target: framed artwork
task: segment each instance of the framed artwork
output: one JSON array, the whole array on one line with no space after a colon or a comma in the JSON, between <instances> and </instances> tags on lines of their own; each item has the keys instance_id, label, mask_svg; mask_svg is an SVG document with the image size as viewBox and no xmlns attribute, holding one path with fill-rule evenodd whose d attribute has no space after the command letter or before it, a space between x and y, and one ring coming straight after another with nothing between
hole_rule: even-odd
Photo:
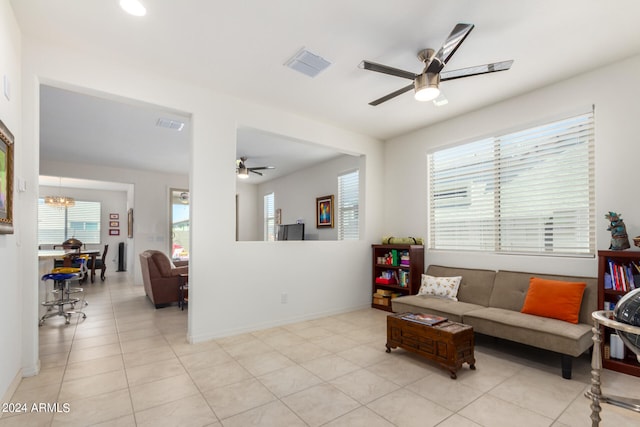
<instances>
[{"instance_id":1,"label":"framed artwork","mask_svg":"<svg viewBox=\"0 0 640 427\"><path fill-rule=\"evenodd\" d=\"M128 236L129 238L133 238L133 210L131 207L128 211Z\"/></svg>"},{"instance_id":2,"label":"framed artwork","mask_svg":"<svg viewBox=\"0 0 640 427\"><path fill-rule=\"evenodd\" d=\"M116 236L120 235L120 230L118 229L110 229L109 231L109 235L112 236Z\"/></svg>"},{"instance_id":3,"label":"framed artwork","mask_svg":"<svg viewBox=\"0 0 640 427\"><path fill-rule=\"evenodd\" d=\"M119 218L119 214L117 213L110 213L109 218L111 220L118 220Z\"/></svg>"},{"instance_id":4,"label":"framed artwork","mask_svg":"<svg viewBox=\"0 0 640 427\"><path fill-rule=\"evenodd\" d=\"M275 224L278 225L282 224L282 212L281 208L277 208L275 211Z\"/></svg>"},{"instance_id":5,"label":"framed artwork","mask_svg":"<svg viewBox=\"0 0 640 427\"><path fill-rule=\"evenodd\" d=\"M109 227L114 228L118 228L119 226L119 221L110 221L109 223Z\"/></svg>"},{"instance_id":6,"label":"framed artwork","mask_svg":"<svg viewBox=\"0 0 640 427\"><path fill-rule=\"evenodd\" d=\"M0 119L0 234L14 234L13 221L13 182L14 154L13 150L14 136Z\"/></svg>"},{"instance_id":7,"label":"framed artwork","mask_svg":"<svg viewBox=\"0 0 640 427\"><path fill-rule=\"evenodd\" d=\"M333 228L334 226L334 213L333 209L334 195L327 195L329 196L318 197L316 200L316 210L317 228L322 228L326 227Z\"/></svg>"}]
</instances>

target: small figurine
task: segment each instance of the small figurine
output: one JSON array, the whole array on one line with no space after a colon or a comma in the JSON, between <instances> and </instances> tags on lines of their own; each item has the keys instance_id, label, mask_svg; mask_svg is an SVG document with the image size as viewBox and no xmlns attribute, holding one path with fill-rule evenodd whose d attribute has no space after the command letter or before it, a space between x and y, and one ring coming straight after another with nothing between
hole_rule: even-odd
<instances>
[{"instance_id":1,"label":"small figurine","mask_svg":"<svg viewBox=\"0 0 640 427\"><path fill-rule=\"evenodd\" d=\"M619 214L610 211L610 212L604 216L610 221L610 225L607 230L611 231L612 238L611 239L611 244L609 249L614 250L622 250L630 248L630 245L625 225Z\"/></svg>"}]
</instances>

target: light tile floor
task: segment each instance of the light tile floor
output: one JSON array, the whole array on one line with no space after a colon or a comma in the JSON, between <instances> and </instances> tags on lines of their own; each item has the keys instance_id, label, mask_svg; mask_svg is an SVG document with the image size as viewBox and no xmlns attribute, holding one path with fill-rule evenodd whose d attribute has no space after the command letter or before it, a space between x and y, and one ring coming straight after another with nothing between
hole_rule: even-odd
<instances>
[{"instance_id":1,"label":"light tile floor","mask_svg":"<svg viewBox=\"0 0 640 427\"><path fill-rule=\"evenodd\" d=\"M129 283L124 274L110 273L106 282L87 285L87 318L65 326L62 318L50 318L39 331L42 369L38 376L23 379L11 402L68 404L69 411L2 415L0 426L239 426L349 426L444 426L533 426L590 426L590 402L582 395L589 388L590 374L589 360L586 356L574 361L573 380L561 379L557 355L479 336L476 343L477 370L461 369L456 380L450 379L448 373L429 362L400 349L385 353L387 312L367 309L193 345L186 343L187 312L174 306L156 310L145 297L142 287ZM603 375L604 393L640 397L640 379L606 370ZM601 426L640 426L640 414L603 404Z\"/></svg>"}]
</instances>

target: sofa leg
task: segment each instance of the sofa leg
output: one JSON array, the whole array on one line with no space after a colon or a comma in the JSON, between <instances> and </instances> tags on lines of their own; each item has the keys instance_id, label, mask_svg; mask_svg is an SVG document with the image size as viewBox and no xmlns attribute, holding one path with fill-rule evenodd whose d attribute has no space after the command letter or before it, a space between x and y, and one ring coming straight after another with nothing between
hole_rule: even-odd
<instances>
[{"instance_id":1,"label":"sofa leg","mask_svg":"<svg viewBox=\"0 0 640 427\"><path fill-rule=\"evenodd\" d=\"M561 354L562 378L567 379L571 379L572 375L572 356L563 354Z\"/></svg>"}]
</instances>

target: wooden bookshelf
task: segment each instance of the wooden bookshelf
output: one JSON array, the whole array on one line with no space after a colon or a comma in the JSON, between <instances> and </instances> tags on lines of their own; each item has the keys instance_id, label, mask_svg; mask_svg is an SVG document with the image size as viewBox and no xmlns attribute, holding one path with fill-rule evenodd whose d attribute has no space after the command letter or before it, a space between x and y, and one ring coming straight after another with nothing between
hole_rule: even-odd
<instances>
[{"instance_id":1,"label":"wooden bookshelf","mask_svg":"<svg viewBox=\"0 0 640 427\"><path fill-rule=\"evenodd\" d=\"M633 271L633 263L640 265L640 251L634 250L618 251L606 250L598 251L598 310L606 310L611 308L604 305L615 305L620 298L632 289L605 289L605 279L606 275L616 275L611 270L612 265L630 266L635 275L635 279L640 279L640 274L638 271ZM603 357L602 364L604 368L635 376L640 377L640 364L637 359L635 354L630 350L625 348L625 355L624 359L617 359L605 358L604 346L609 345L610 340L611 330L605 327L602 336L602 351ZM636 288L640 286L640 280L636 280L635 284Z\"/></svg>"},{"instance_id":2,"label":"wooden bookshelf","mask_svg":"<svg viewBox=\"0 0 640 427\"><path fill-rule=\"evenodd\" d=\"M424 271L424 245L418 245L400 244L396 245L391 244L389 245L372 245L372 294L376 294L379 289L388 292L401 295L412 295L417 293L420 287L421 276ZM372 307L388 311L391 311L391 298L387 297L383 299L377 298L372 298ZM397 255L397 259L396 263L379 262L387 255L393 253L394 250ZM390 274L394 279L389 283L379 283L381 277L386 274ZM401 257L404 253L408 258L408 264L401 264Z\"/></svg>"}]
</instances>

